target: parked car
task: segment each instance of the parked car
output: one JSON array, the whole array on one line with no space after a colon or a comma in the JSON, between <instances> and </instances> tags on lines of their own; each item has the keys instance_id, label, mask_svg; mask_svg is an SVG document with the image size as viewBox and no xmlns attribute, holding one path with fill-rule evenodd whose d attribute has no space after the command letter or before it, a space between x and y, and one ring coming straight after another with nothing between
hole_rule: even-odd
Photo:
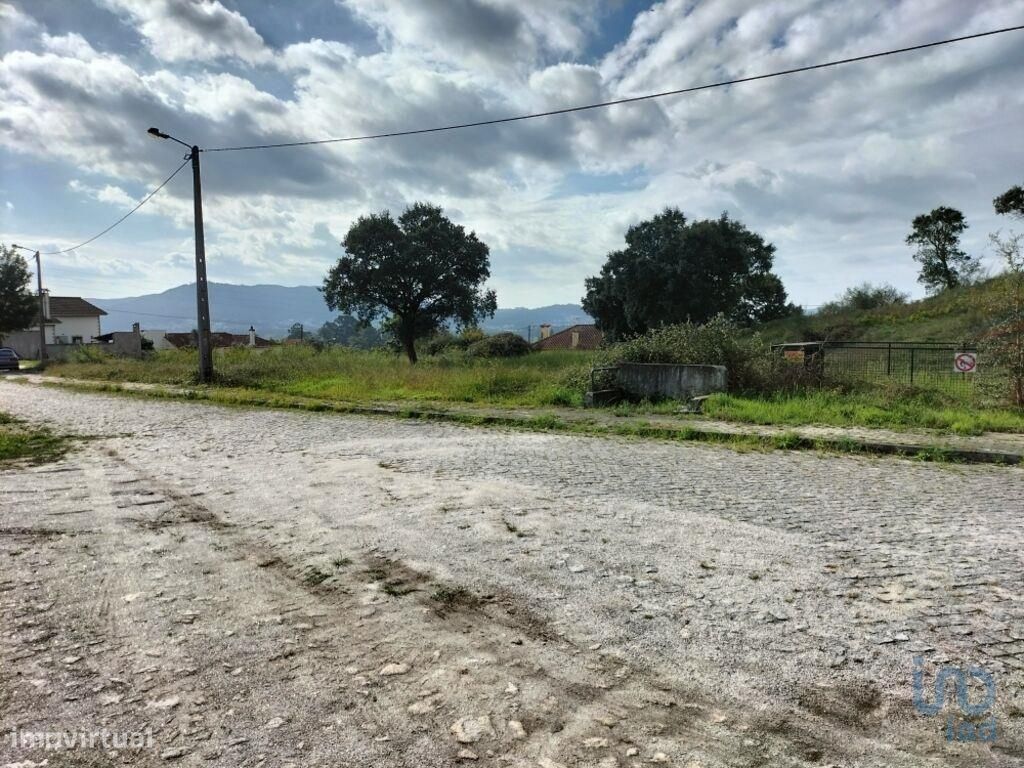
<instances>
[{"instance_id":1,"label":"parked car","mask_svg":"<svg viewBox=\"0 0 1024 768\"><path fill-rule=\"evenodd\" d=\"M0 348L0 370L12 370L17 371L20 367L20 358L14 350L9 348Z\"/></svg>"}]
</instances>

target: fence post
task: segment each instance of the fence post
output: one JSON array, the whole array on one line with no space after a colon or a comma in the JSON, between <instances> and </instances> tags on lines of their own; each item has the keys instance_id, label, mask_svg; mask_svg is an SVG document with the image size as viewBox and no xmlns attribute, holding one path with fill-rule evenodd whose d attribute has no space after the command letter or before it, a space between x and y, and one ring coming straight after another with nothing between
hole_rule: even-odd
<instances>
[{"instance_id":1,"label":"fence post","mask_svg":"<svg viewBox=\"0 0 1024 768\"><path fill-rule=\"evenodd\" d=\"M910 353L910 382L911 386L914 382L915 364L915 348L911 346Z\"/></svg>"},{"instance_id":2,"label":"fence post","mask_svg":"<svg viewBox=\"0 0 1024 768\"><path fill-rule=\"evenodd\" d=\"M892 349L892 344L890 341L887 345L887 367L886 372L887 378L891 378Z\"/></svg>"}]
</instances>

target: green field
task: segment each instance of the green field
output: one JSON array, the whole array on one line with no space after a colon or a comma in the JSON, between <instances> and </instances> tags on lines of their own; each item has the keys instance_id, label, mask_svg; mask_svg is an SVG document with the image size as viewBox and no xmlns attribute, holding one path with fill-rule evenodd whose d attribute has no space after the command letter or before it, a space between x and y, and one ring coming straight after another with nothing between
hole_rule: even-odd
<instances>
[{"instance_id":1,"label":"green field","mask_svg":"<svg viewBox=\"0 0 1024 768\"><path fill-rule=\"evenodd\" d=\"M926 429L962 434L979 434L985 432L1024 433L1024 410L973 406L955 398L928 391L898 391L875 389L861 392L843 392L825 391L757 397L743 397L721 394L712 396L704 405L704 414L711 418L755 424L796 426L813 424L830 426L880 428L893 430Z\"/></svg>"},{"instance_id":2,"label":"green field","mask_svg":"<svg viewBox=\"0 0 1024 768\"><path fill-rule=\"evenodd\" d=\"M216 352L215 362L219 388L309 398L338 403L434 403L447 406L536 408L579 408L588 385L590 367L598 358L597 354L565 352L535 353L522 358L479 360L460 355L425 357L415 366L395 354L335 348L318 352L310 347L280 347L257 351L241 348ZM715 395L705 403L704 417L755 424L852 426L894 429L930 429L973 435L985 431L1024 432L1024 411L987 406L962 395L904 388L867 387L853 391L826 390L783 394ZM182 386L194 384L197 360L195 350L163 351L141 360L98 356L92 361L53 364L48 372L59 376L114 382L140 382ZM679 402L620 405L615 411L622 416L678 412Z\"/></svg>"},{"instance_id":3,"label":"green field","mask_svg":"<svg viewBox=\"0 0 1024 768\"><path fill-rule=\"evenodd\" d=\"M416 366L389 352L334 348L318 351L310 347L288 346L256 351L242 348L217 351L214 361L218 385L349 402L386 402L407 401L535 407L581 405L592 355L578 352L548 352L507 359L470 359L461 355L425 357ZM186 385L194 382L197 358L194 350L161 351L143 360L100 357L93 361L52 364L47 373L74 378Z\"/></svg>"},{"instance_id":4,"label":"green field","mask_svg":"<svg viewBox=\"0 0 1024 768\"><path fill-rule=\"evenodd\" d=\"M546 352L511 358L477 359L455 349L436 356L424 355L416 366L392 352L304 346L218 350L215 356L216 386L256 400L259 393L354 404L402 403L450 406L552 409L581 407L592 367L624 354L641 363L674 358L676 362L713 362L727 365L734 387L751 391L713 396L705 405L704 417L757 424L873 427L899 430L928 429L965 434L993 431L1024 433L1024 411L998 406L1005 393L1001 384L954 392L864 383L793 392L772 371L765 342L829 338L837 340L972 340L984 335L989 310L1003 277L973 286L952 290L924 300L872 310L851 310L786 318L757 328L761 341L747 331L727 330L709 323L707 333L687 325L596 353ZM108 357L97 352L80 361L52 364L48 371L58 376L114 382L136 382L185 386L194 384L197 361L194 349L157 352L141 360ZM643 403L618 406L620 416L677 412L679 403Z\"/></svg>"}]
</instances>

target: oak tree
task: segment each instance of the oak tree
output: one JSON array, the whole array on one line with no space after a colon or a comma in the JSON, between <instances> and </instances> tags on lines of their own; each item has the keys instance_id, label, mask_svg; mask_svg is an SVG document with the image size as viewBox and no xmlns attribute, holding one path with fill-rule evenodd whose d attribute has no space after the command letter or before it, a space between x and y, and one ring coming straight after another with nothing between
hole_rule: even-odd
<instances>
[{"instance_id":1,"label":"oak tree","mask_svg":"<svg viewBox=\"0 0 1024 768\"><path fill-rule=\"evenodd\" d=\"M353 314L362 324L385 317L388 329L394 334L412 363L417 361L416 339L432 334L450 321L464 328L495 314L496 293L483 287L490 274L489 248L473 233L447 219L440 207L426 203L414 203L396 220L386 211L361 217L352 225L342 243L345 253L328 273L322 288L327 304L331 309Z\"/></svg>"},{"instance_id":2,"label":"oak tree","mask_svg":"<svg viewBox=\"0 0 1024 768\"><path fill-rule=\"evenodd\" d=\"M30 291L31 274L26 260L13 248L0 244L0 340L7 334L24 329L30 326L35 318L38 308L38 299Z\"/></svg>"},{"instance_id":3,"label":"oak tree","mask_svg":"<svg viewBox=\"0 0 1024 768\"><path fill-rule=\"evenodd\" d=\"M781 280L772 271L775 247L725 213L717 219L688 222L682 212L674 208L666 208L662 213L629 228L625 236L626 248L608 254L600 274L587 279L583 306L609 338L618 339L643 333L657 327L687 322L703 323L720 314L739 323L748 324L785 315L790 311Z\"/></svg>"}]
</instances>

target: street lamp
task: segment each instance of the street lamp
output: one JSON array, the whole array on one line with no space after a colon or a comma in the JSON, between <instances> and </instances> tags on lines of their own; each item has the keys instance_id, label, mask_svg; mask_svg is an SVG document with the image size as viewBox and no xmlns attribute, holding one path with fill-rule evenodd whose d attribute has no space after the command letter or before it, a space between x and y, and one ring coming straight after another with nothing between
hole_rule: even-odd
<instances>
[{"instance_id":1,"label":"street lamp","mask_svg":"<svg viewBox=\"0 0 1024 768\"><path fill-rule=\"evenodd\" d=\"M41 265L41 259L40 252L36 249L34 256L36 263L36 267L39 307L39 318L40 349L39 354L40 362L40 366L44 366L46 362L47 358L45 335L45 303L42 286ZM11 244L14 249L22 250L28 252L32 252L31 249L15 244Z\"/></svg>"},{"instance_id":2,"label":"street lamp","mask_svg":"<svg viewBox=\"0 0 1024 768\"><path fill-rule=\"evenodd\" d=\"M146 132L155 138L173 141L189 149L193 173L194 191L195 248L198 333L199 367L199 382L204 383L211 383L213 379L213 362L212 357L209 301L206 266L200 166L200 148L196 145L190 145L154 127L150 127Z\"/></svg>"}]
</instances>

